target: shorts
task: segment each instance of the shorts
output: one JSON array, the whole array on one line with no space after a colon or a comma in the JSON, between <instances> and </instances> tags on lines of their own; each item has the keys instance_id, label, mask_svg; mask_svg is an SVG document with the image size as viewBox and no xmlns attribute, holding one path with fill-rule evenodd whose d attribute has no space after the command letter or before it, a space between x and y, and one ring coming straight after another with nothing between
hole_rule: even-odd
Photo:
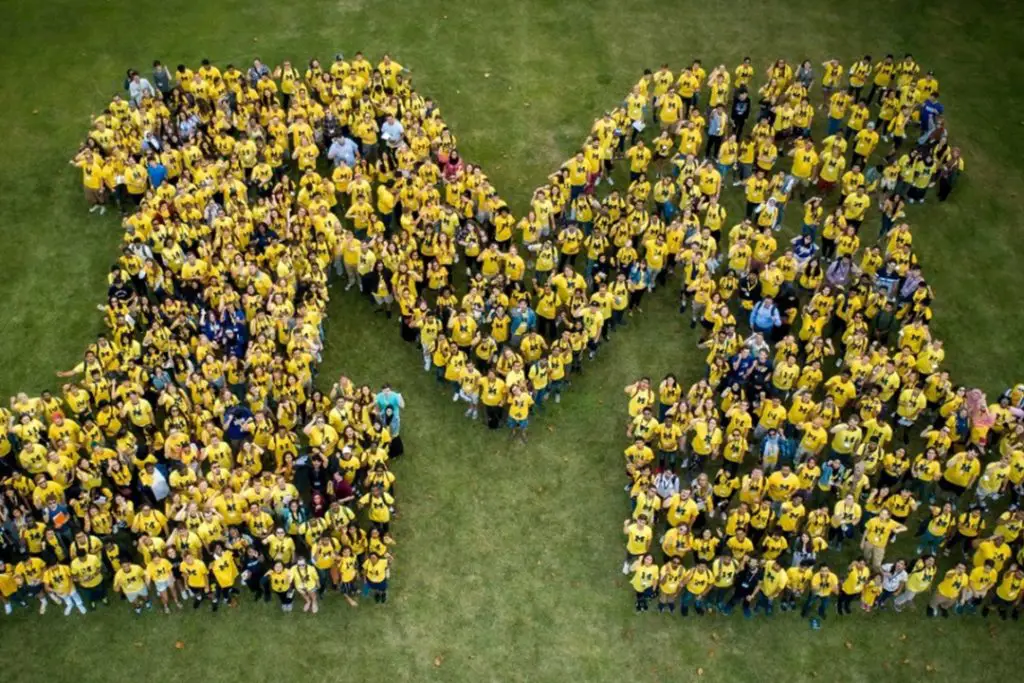
<instances>
[{"instance_id":1,"label":"shorts","mask_svg":"<svg viewBox=\"0 0 1024 683\"><path fill-rule=\"evenodd\" d=\"M388 585L387 580L380 582L374 582L367 580L366 583L370 590L378 592L386 592Z\"/></svg>"},{"instance_id":2,"label":"shorts","mask_svg":"<svg viewBox=\"0 0 1024 683\"><path fill-rule=\"evenodd\" d=\"M98 205L103 203L104 199L103 187L97 189L87 188L84 189L86 200L92 205Z\"/></svg>"},{"instance_id":3,"label":"shorts","mask_svg":"<svg viewBox=\"0 0 1024 683\"><path fill-rule=\"evenodd\" d=\"M132 603L136 602L139 598L146 599L149 597L148 589L144 586L141 590L133 592L126 592L125 596L128 602Z\"/></svg>"},{"instance_id":4,"label":"shorts","mask_svg":"<svg viewBox=\"0 0 1024 683\"><path fill-rule=\"evenodd\" d=\"M165 593L169 587L172 581L168 580L158 580L154 581L154 586L156 593L161 594Z\"/></svg>"},{"instance_id":5,"label":"shorts","mask_svg":"<svg viewBox=\"0 0 1024 683\"><path fill-rule=\"evenodd\" d=\"M528 426L528 419L519 420L509 417L507 421L508 428L513 428L526 429Z\"/></svg>"},{"instance_id":6,"label":"shorts","mask_svg":"<svg viewBox=\"0 0 1024 683\"><path fill-rule=\"evenodd\" d=\"M468 393L461 389L460 389L458 393L458 397L462 400L470 403L475 404L479 398L479 394L472 394Z\"/></svg>"},{"instance_id":7,"label":"shorts","mask_svg":"<svg viewBox=\"0 0 1024 683\"><path fill-rule=\"evenodd\" d=\"M342 594L351 596L356 594L357 590L354 580L347 582L343 582L339 585L339 589Z\"/></svg>"}]
</instances>

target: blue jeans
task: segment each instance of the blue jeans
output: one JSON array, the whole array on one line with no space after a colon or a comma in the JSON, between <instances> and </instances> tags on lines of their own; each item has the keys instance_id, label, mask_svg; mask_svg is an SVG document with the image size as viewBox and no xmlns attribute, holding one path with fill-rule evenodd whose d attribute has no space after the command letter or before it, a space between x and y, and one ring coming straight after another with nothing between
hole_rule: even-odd
<instances>
[{"instance_id":1,"label":"blue jeans","mask_svg":"<svg viewBox=\"0 0 1024 683\"><path fill-rule=\"evenodd\" d=\"M759 593L753 612L763 611L766 616L772 616L774 609L774 600L769 598L762 593Z\"/></svg>"},{"instance_id":2,"label":"blue jeans","mask_svg":"<svg viewBox=\"0 0 1024 683\"><path fill-rule=\"evenodd\" d=\"M705 611L705 603L704 599L684 589L680 605L680 610L681 616L688 616L689 610L689 606L693 605L698 615L703 615Z\"/></svg>"},{"instance_id":3,"label":"blue jeans","mask_svg":"<svg viewBox=\"0 0 1024 683\"><path fill-rule=\"evenodd\" d=\"M806 617L816 603L818 606L818 616L821 618L825 618L827 608L830 602L830 596L820 596L813 594L809 594L806 600L801 611L801 616Z\"/></svg>"},{"instance_id":4,"label":"blue jeans","mask_svg":"<svg viewBox=\"0 0 1024 683\"><path fill-rule=\"evenodd\" d=\"M539 412L543 410L543 401L547 396L549 392L549 387L545 385L545 387L535 391L534 394L535 409Z\"/></svg>"},{"instance_id":5,"label":"blue jeans","mask_svg":"<svg viewBox=\"0 0 1024 683\"><path fill-rule=\"evenodd\" d=\"M925 554L933 555L937 554L944 539L942 537L938 537L926 530L922 536L921 542L919 548Z\"/></svg>"}]
</instances>

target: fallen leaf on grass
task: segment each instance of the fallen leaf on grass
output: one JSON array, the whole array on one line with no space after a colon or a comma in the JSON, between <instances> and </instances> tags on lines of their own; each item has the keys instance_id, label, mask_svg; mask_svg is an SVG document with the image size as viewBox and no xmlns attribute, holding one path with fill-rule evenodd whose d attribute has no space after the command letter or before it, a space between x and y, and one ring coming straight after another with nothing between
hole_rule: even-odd
<instances>
[{"instance_id":1,"label":"fallen leaf on grass","mask_svg":"<svg viewBox=\"0 0 1024 683\"><path fill-rule=\"evenodd\" d=\"M849 641L845 641L844 646L845 644L846 649L851 650L853 649L853 643Z\"/></svg>"},{"instance_id":2,"label":"fallen leaf on grass","mask_svg":"<svg viewBox=\"0 0 1024 683\"><path fill-rule=\"evenodd\" d=\"M434 658L433 663L435 667L439 667L442 665L443 661L443 656L439 655Z\"/></svg>"},{"instance_id":3,"label":"fallen leaf on grass","mask_svg":"<svg viewBox=\"0 0 1024 683\"><path fill-rule=\"evenodd\" d=\"M901 641L905 641L907 640L907 636L906 634L902 634L899 636L899 640Z\"/></svg>"},{"instance_id":4,"label":"fallen leaf on grass","mask_svg":"<svg viewBox=\"0 0 1024 683\"><path fill-rule=\"evenodd\" d=\"M697 677L698 676L703 676L704 674L704 670L702 667L698 667L696 670Z\"/></svg>"},{"instance_id":5,"label":"fallen leaf on grass","mask_svg":"<svg viewBox=\"0 0 1024 683\"><path fill-rule=\"evenodd\" d=\"M180 650L185 648L185 644L183 641L179 640L174 643L175 648Z\"/></svg>"}]
</instances>

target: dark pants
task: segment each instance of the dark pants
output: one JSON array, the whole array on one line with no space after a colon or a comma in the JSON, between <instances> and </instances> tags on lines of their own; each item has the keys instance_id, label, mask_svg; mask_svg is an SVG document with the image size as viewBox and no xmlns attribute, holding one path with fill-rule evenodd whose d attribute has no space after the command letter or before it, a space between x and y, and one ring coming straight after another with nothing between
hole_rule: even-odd
<instances>
[{"instance_id":1,"label":"dark pants","mask_svg":"<svg viewBox=\"0 0 1024 683\"><path fill-rule=\"evenodd\" d=\"M709 135L707 142L705 154L706 158L715 159L718 155L719 150L722 143L722 135Z\"/></svg>"},{"instance_id":2,"label":"dark pants","mask_svg":"<svg viewBox=\"0 0 1024 683\"><path fill-rule=\"evenodd\" d=\"M837 603L837 613L840 615L847 615L852 614L852 610L851 606L858 596L857 594L848 594L844 592L840 592Z\"/></svg>"},{"instance_id":3,"label":"dark pants","mask_svg":"<svg viewBox=\"0 0 1024 683\"><path fill-rule=\"evenodd\" d=\"M487 426L491 429L499 429L503 415L503 413L501 406L489 406L485 405L485 413Z\"/></svg>"},{"instance_id":4,"label":"dark pants","mask_svg":"<svg viewBox=\"0 0 1024 683\"><path fill-rule=\"evenodd\" d=\"M801 616L806 617L814 607L816 604L818 609L818 616L821 618L825 618L828 605L830 601L830 597L826 596L820 596L813 594L809 594L805 601L801 612Z\"/></svg>"},{"instance_id":5,"label":"dark pants","mask_svg":"<svg viewBox=\"0 0 1024 683\"><path fill-rule=\"evenodd\" d=\"M954 180L950 177L942 175L939 179L937 196L938 196L939 201L945 201L954 187Z\"/></svg>"}]
</instances>

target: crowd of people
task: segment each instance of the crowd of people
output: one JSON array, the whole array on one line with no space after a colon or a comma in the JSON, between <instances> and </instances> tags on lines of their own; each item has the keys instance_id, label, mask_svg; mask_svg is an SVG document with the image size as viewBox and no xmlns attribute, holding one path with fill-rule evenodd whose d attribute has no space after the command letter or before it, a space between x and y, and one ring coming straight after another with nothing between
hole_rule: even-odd
<instances>
[{"instance_id":1,"label":"crowd of people","mask_svg":"<svg viewBox=\"0 0 1024 683\"><path fill-rule=\"evenodd\" d=\"M431 147L449 135L436 110L412 90L399 65L386 57L375 67L358 54L352 63L339 59L325 71L313 60L304 76L286 62L272 71L257 59L246 71L203 63L195 70L180 65L173 73L155 61L152 81L132 69L71 163L80 170L90 213L119 208L125 229L120 258L110 271L106 305L101 306L107 329L61 377L59 389L32 397L19 392L0 413L0 601L8 614L17 606L63 605L65 615L88 611L118 595L134 609L235 605L242 589L289 612L299 596L306 612L317 613L323 595L336 590L352 605L372 593L377 604L386 602L394 552L390 526L395 510L396 481L390 463L404 451L399 429L404 398L386 384L379 392L341 377L328 392L314 386L323 343L329 280L364 247L334 209L342 199L351 219L365 208L372 179L389 166L367 148L358 162L322 176L316 171L327 129L344 119L347 130L388 129L398 117L421 137L398 153L409 163L430 164ZM356 220L356 232L365 239L368 222Z\"/></svg>"},{"instance_id":2,"label":"crowd of people","mask_svg":"<svg viewBox=\"0 0 1024 683\"><path fill-rule=\"evenodd\" d=\"M629 96L650 105L663 130L650 153L639 142L627 152L631 173L630 194L646 202L648 165L678 143L695 157L671 162L680 171L670 184L662 175L652 190L657 215L679 222L665 200L682 187L685 230L674 268L682 268L680 308L701 331L696 344L706 353L703 377L688 387L669 374L656 384L644 377L626 387L628 415L624 456L631 515L623 523L627 554L623 565L641 614L656 600L659 612L765 614L797 610L818 627L834 602L837 615L884 609L907 610L921 593L929 616L979 613L1017 620L1024 586L1024 385L1013 386L991 403L980 390L954 383L943 366L946 351L929 329L934 295L915 256L904 204L921 203L936 183L940 202L947 198L964 166L958 151L948 144L936 77L906 57L861 58L847 68L833 59L822 64L820 101L811 91L817 77L808 61L794 70L782 61L770 65L756 96L738 89L755 74L746 60L731 74L720 66L708 76L710 105L702 112L697 97L704 72L697 61L677 78L665 67L651 75L651 93L638 86ZM746 217L724 234L718 193L730 174L746 196ZM671 260L661 261L657 249L668 237L641 236L651 284L674 270ZM781 252L776 237L785 207L798 194L802 229ZM917 547L896 558L886 552L900 535L915 537ZM817 109L827 113L825 136L816 143L810 125ZM743 135L752 97L760 109L752 136ZM788 173L775 169L781 156L793 157ZM879 219L877 232L862 229L872 213Z\"/></svg>"},{"instance_id":3,"label":"crowd of people","mask_svg":"<svg viewBox=\"0 0 1024 683\"><path fill-rule=\"evenodd\" d=\"M132 69L76 156L90 212L121 211L125 240L103 308L108 330L67 373L59 395L15 396L3 419L3 557L0 586L5 606L62 601L68 613L106 599L108 585L140 612L153 601L228 604L243 584L257 600L277 595L287 612L297 592L309 612L332 587L354 603L361 587L384 603L391 561L394 478L388 463L403 451L398 425L403 399L387 387L377 393L342 378L326 395L313 385L321 352L329 281L357 290L384 316L398 315L401 337L419 349L425 365L472 419L526 442L530 416L560 398L570 378L641 305L643 297L681 271L680 303L709 353L710 406L693 406L693 415L716 412L715 390L750 414L764 410L752 376L771 382L803 363L812 379L833 356L845 363L843 393L813 419L838 421L843 407L863 404L859 392L884 371L885 381L871 397L877 419L900 388L936 374L943 350L927 333L931 296L913 255L904 204L924 201L933 182L945 200L963 167L958 151L949 145L935 75L921 72L913 57L858 60L848 72L833 60L822 65L823 102L812 103L816 68L777 61L756 90L749 59L731 72L720 65L707 74L697 60L677 76L667 67L645 73L623 102L597 120L583 147L531 195L528 211L517 219L478 166L464 162L435 102L414 92L409 72L386 54L375 66L359 53L327 64L279 65L168 67L155 61L150 79ZM675 405L672 419L658 415L658 434L680 430L680 453L702 441L705 427ZM793 195L804 201L802 235L780 255L776 235ZM746 213L729 231L721 189L742 185ZM882 217L878 246L860 245L860 224L876 204ZM743 311L765 348L741 351L735 316ZM761 372L772 347L786 351L787 371ZM817 142L811 131L815 111L827 107L828 134ZM889 358L885 339L898 331L907 348ZM654 471L649 462L630 471L641 490ZM949 388L935 379L922 390L940 398ZM628 184L615 187L617 161L628 167ZM701 461L667 461L658 474ZM649 528L659 522L654 511L640 508ZM641 559L641 576L650 576L653 560ZM816 383L799 394L813 403Z\"/></svg>"}]
</instances>

